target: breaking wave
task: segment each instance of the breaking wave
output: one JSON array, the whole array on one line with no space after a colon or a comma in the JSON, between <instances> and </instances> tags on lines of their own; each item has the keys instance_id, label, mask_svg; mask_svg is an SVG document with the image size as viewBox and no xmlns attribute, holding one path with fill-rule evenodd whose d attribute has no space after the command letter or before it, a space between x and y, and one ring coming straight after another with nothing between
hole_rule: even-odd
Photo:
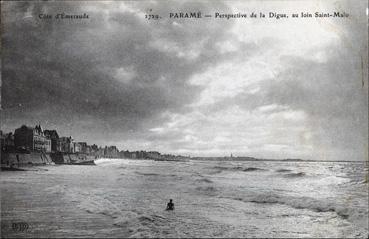
<instances>
[{"instance_id":1,"label":"breaking wave","mask_svg":"<svg viewBox=\"0 0 369 239\"><path fill-rule=\"evenodd\" d=\"M163 174L157 173L141 172L135 171L135 174L145 176L160 177L169 177L174 178L172 177L179 179L183 178L175 174Z\"/></svg>"},{"instance_id":2,"label":"breaking wave","mask_svg":"<svg viewBox=\"0 0 369 239\"><path fill-rule=\"evenodd\" d=\"M294 178L303 177L307 175L303 172L298 172L300 173L293 173L285 174L284 177L290 178Z\"/></svg>"},{"instance_id":3,"label":"breaking wave","mask_svg":"<svg viewBox=\"0 0 369 239\"><path fill-rule=\"evenodd\" d=\"M276 172L290 172L293 170L287 169L280 169L276 170Z\"/></svg>"},{"instance_id":4,"label":"breaking wave","mask_svg":"<svg viewBox=\"0 0 369 239\"><path fill-rule=\"evenodd\" d=\"M216 166L212 168L215 169L219 170L219 172L224 171L241 171L245 172L256 171L266 171L267 169L260 168L254 167L247 167L245 168L240 166L234 167L233 167Z\"/></svg>"},{"instance_id":5,"label":"breaking wave","mask_svg":"<svg viewBox=\"0 0 369 239\"><path fill-rule=\"evenodd\" d=\"M213 169L222 170L230 170L230 168L228 167L218 166L214 166Z\"/></svg>"},{"instance_id":6,"label":"breaking wave","mask_svg":"<svg viewBox=\"0 0 369 239\"><path fill-rule=\"evenodd\" d=\"M153 173L147 173L135 172L136 174L146 176L161 176L161 174Z\"/></svg>"},{"instance_id":7,"label":"breaking wave","mask_svg":"<svg viewBox=\"0 0 369 239\"><path fill-rule=\"evenodd\" d=\"M353 208L349 208L339 204L333 200L327 200L323 201L308 197L302 197L282 196L274 194L261 194L254 197L246 198L235 197L231 199L247 202L262 204L277 204L286 205L292 207L296 209L305 209L310 210L316 212L335 212L339 216L345 219L352 218L350 217L357 218L365 218L368 213L367 211Z\"/></svg>"},{"instance_id":8,"label":"breaking wave","mask_svg":"<svg viewBox=\"0 0 369 239\"><path fill-rule=\"evenodd\" d=\"M253 167L249 167L242 170L242 171L246 172L251 171L256 171L261 170L259 171L263 171L266 169L257 168Z\"/></svg>"},{"instance_id":9,"label":"breaking wave","mask_svg":"<svg viewBox=\"0 0 369 239\"><path fill-rule=\"evenodd\" d=\"M198 179L195 181L200 182L209 183L213 183L213 181L209 179L205 178L200 178L202 179Z\"/></svg>"}]
</instances>

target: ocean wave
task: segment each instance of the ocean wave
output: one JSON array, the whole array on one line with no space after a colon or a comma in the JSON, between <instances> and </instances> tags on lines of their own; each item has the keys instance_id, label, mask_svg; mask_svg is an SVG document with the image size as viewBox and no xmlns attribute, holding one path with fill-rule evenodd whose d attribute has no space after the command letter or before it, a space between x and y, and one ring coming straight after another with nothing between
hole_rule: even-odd
<instances>
[{"instance_id":1,"label":"ocean wave","mask_svg":"<svg viewBox=\"0 0 369 239\"><path fill-rule=\"evenodd\" d=\"M233 167L216 166L214 167L213 168L213 169L217 169L219 172L224 171L241 171L245 172L258 171L266 171L267 169L260 168L254 167L245 167L247 168L239 166Z\"/></svg>"},{"instance_id":2,"label":"ocean wave","mask_svg":"<svg viewBox=\"0 0 369 239\"><path fill-rule=\"evenodd\" d=\"M280 169L276 170L276 172L290 172L293 170L287 169Z\"/></svg>"},{"instance_id":3,"label":"ocean wave","mask_svg":"<svg viewBox=\"0 0 369 239\"><path fill-rule=\"evenodd\" d=\"M100 166L104 166L117 165L121 164L123 160L121 159L117 159L105 158L101 158L99 159L95 159L94 161L96 165Z\"/></svg>"},{"instance_id":4,"label":"ocean wave","mask_svg":"<svg viewBox=\"0 0 369 239\"><path fill-rule=\"evenodd\" d=\"M147 176L159 176L162 174L152 173L146 173L138 172L136 171L135 173L140 175Z\"/></svg>"},{"instance_id":5,"label":"ocean wave","mask_svg":"<svg viewBox=\"0 0 369 239\"><path fill-rule=\"evenodd\" d=\"M228 170L231 168L227 167L219 166L214 166L213 169L222 170Z\"/></svg>"},{"instance_id":6,"label":"ocean wave","mask_svg":"<svg viewBox=\"0 0 369 239\"><path fill-rule=\"evenodd\" d=\"M303 177L307 175L303 172L299 172L297 173L289 173L284 175L284 177L290 178L294 178Z\"/></svg>"},{"instance_id":7,"label":"ocean wave","mask_svg":"<svg viewBox=\"0 0 369 239\"><path fill-rule=\"evenodd\" d=\"M150 214L152 215L142 215L137 218L139 220L137 221L144 222L151 222L149 223L161 222L166 221L166 218L162 216L154 214Z\"/></svg>"},{"instance_id":8,"label":"ocean wave","mask_svg":"<svg viewBox=\"0 0 369 239\"><path fill-rule=\"evenodd\" d=\"M265 169L257 168L253 167L249 167L242 170L242 171L246 172L251 171L259 171L257 170L261 171L265 171Z\"/></svg>"},{"instance_id":9,"label":"ocean wave","mask_svg":"<svg viewBox=\"0 0 369 239\"><path fill-rule=\"evenodd\" d=\"M200 186L201 187L196 187L196 190L205 191L217 191L215 187L211 186L204 187Z\"/></svg>"},{"instance_id":10,"label":"ocean wave","mask_svg":"<svg viewBox=\"0 0 369 239\"><path fill-rule=\"evenodd\" d=\"M138 217L138 214L132 211L126 211L123 213L118 217L114 220L113 225L119 227L128 227L130 223L134 222L135 224L137 220L133 220Z\"/></svg>"},{"instance_id":11,"label":"ocean wave","mask_svg":"<svg viewBox=\"0 0 369 239\"><path fill-rule=\"evenodd\" d=\"M81 200L80 204L77 206L81 209L91 214L100 214L111 217L112 218L118 218L121 214L121 210L118 206L118 205L113 202L102 197L96 196L94 196L93 199L87 199Z\"/></svg>"},{"instance_id":12,"label":"ocean wave","mask_svg":"<svg viewBox=\"0 0 369 239\"><path fill-rule=\"evenodd\" d=\"M202 179L198 179L195 181L199 182L212 183L213 183L213 181L209 179L205 178L200 178Z\"/></svg>"},{"instance_id":13,"label":"ocean wave","mask_svg":"<svg viewBox=\"0 0 369 239\"><path fill-rule=\"evenodd\" d=\"M220 173L224 170L215 170L217 171L212 171L207 174L214 175L215 175Z\"/></svg>"},{"instance_id":14,"label":"ocean wave","mask_svg":"<svg viewBox=\"0 0 369 239\"><path fill-rule=\"evenodd\" d=\"M46 191L51 194L65 194L68 189L66 185L56 185L51 187L45 188L45 192Z\"/></svg>"},{"instance_id":15,"label":"ocean wave","mask_svg":"<svg viewBox=\"0 0 369 239\"><path fill-rule=\"evenodd\" d=\"M305 209L310 210L316 212L335 212L339 216L345 219L354 218L366 218L368 215L368 210L361 210L357 208L350 208L340 204L333 200L328 199L324 201L308 197L300 197L284 196L273 194L261 194L256 196L248 198L235 197L231 199L248 202L263 204L279 204L286 205L292 207L296 209Z\"/></svg>"},{"instance_id":16,"label":"ocean wave","mask_svg":"<svg viewBox=\"0 0 369 239\"><path fill-rule=\"evenodd\" d=\"M136 174L144 176L162 177L169 177L173 178L182 179L182 177L178 175L174 174L165 174L155 173L151 173L141 172L135 171L135 175Z\"/></svg>"},{"instance_id":17,"label":"ocean wave","mask_svg":"<svg viewBox=\"0 0 369 239\"><path fill-rule=\"evenodd\" d=\"M93 191L82 191L70 188L65 185L57 185L57 186L46 188L47 193L57 193L61 194L60 196L71 202L76 203L78 208L90 214L99 214L115 219L121 217L122 211L120 207L117 203L110 200L100 194L97 194L101 192Z\"/></svg>"},{"instance_id":18,"label":"ocean wave","mask_svg":"<svg viewBox=\"0 0 369 239\"><path fill-rule=\"evenodd\" d=\"M115 219L113 224L114 226L126 229L129 236L127 237L139 238L156 237L154 233L159 233L162 229L162 228L167 226L170 222L167 217L154 213L136 213L131 211L127 211L119 217Z\"/></svg>"},{"instance_id":19,"label":"ocean wave","mask_svg":"<svg viewBox=\"0 0 369 239\"><path fill-rule=\"evenodd\" d=\"M196 187L196 191L203 194L210 196L212 196L216 195L217 191L218 191L215 187L211 186L198 186L200 187Z\"/></svg>"}]
</instances>

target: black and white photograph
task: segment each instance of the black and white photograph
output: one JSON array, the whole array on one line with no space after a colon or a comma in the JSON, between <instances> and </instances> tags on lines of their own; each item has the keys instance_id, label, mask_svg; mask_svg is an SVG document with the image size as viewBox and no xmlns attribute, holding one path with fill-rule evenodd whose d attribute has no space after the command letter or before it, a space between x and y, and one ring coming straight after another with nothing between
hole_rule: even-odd
<instances>
[{"instance_id":1,"label":"black and white photograph","mask_svg":"<svg viewBox=\"0 0 369 239\"><path fill-rule=\"evenodd\" d=\"M368 0L151 0L19 1L1 0L0 154L1 158L0 185L0 238L369 238L368 134Z\"/></svg>"}]
</instances>

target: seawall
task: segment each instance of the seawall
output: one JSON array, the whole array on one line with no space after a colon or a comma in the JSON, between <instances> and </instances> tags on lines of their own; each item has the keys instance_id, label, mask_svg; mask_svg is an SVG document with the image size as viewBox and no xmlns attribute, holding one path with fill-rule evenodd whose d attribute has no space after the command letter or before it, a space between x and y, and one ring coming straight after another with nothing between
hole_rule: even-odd
<instances>
[{"instance_id":1,"label":"seawall","mask_svg":"<svg viewBox=\"0 0 369 239\"><path fill-rule=\"evenodd\" d=\"M26 166L39 165L54 164L49 154L44 153L40 152L20 153L11 153L1 152L1 166L4 167L22 167Z\"/></svg>"}]
</instances>

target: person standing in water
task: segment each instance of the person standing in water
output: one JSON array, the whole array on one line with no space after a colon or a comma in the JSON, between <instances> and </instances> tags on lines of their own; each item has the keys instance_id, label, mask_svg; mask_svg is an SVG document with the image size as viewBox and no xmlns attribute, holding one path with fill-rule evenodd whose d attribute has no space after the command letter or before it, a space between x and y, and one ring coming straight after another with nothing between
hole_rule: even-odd
<instances>
[{"instance_id":1,"label":"person standing in water","mask_svg":"<svg viewBox=\"0 0 369 239\"><path fill-rule=\"evenodd\" d=\"M168 202L166 210L174 210L174 202L173 204L172 199L170 199L169 204Z\"/></svg>"}]
</instances>

